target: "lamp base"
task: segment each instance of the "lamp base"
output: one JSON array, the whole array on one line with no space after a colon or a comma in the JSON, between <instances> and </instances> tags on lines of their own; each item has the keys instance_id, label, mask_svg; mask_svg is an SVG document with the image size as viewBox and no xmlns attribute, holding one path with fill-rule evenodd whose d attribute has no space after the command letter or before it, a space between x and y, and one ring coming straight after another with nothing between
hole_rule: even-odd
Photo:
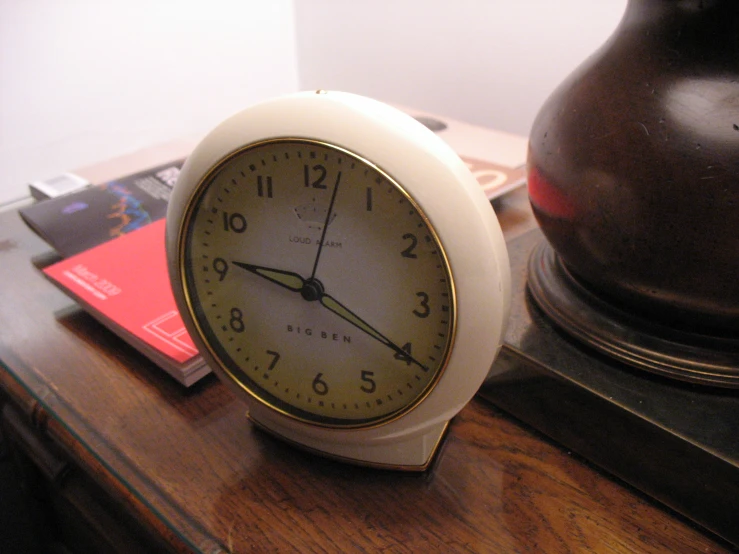
<instances>
[{"instance_id":1,"label":"lamp base","mask_svg":"<svg viewBox=\"0 0 739 554\"><path fill-rule=\"evenodd\" d=\"M573 276L547 241L543 240L532 251L528 265L528 287L536 303L552 321L566 332L587 345L634 367L686 381L726 387L739 387L739 339L712 336L677 329L636 316L600 298L584 286Z\"/></svg>"},{"instance_id":2,"label":"lamp base","mask_svg":"<svg viewBox=\"0 0 739 554\"><path fill-rule=\"evenodd\" d=\"M528 266L533 251L541 246L543 235L537 228L508 243L512 272L512 307L506 337L499 356L478 395L620 479L738 546L739 542L736 507L739 488L739 389L709 386L668 378L664 374L639 370L573 338L552 322L533 300L527 289Z\"/></svg>"}]
</instances>

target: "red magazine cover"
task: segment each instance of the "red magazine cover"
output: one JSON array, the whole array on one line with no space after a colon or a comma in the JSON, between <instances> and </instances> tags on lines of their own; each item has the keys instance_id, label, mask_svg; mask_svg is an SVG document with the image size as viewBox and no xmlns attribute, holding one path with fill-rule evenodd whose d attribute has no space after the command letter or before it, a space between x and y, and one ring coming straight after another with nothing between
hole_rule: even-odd
<instances>
[{"instance_id":1,"label":"red magazine cover","mask_svg":"<svg viewBox=\"0 0 739 554\"><path fill-rule=\"evenodd\" d=\"M185 385L190 385L209 372L185 328L174 301L166 265L165 236L165 220L162 219L42 269L47 278L80 304L88 312L167 371Z\"/></svg>"}]
</instances>

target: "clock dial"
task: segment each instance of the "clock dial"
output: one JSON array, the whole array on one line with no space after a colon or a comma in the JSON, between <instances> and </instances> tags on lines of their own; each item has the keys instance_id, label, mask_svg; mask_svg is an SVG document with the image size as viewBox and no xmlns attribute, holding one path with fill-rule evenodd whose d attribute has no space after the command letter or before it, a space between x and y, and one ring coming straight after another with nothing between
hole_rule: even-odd
<instances>
[{"instance_id":1,"label":"clock dial","mask_svg":"<svg viewBox=\"0 0 739 554\"><path fill-rule=\"evenodd\" d=\"M290 417L328 427L374 426L401 416L424 399L444 371L455 332L455 293L447 259L432 226L405 189L379 168L347 150L316 141L300 139L275 139L246 146L220 162L204 178L185 213L181 267L186 299L202 341L232 380L261 402Z\"/></svg>"}]
</instances>

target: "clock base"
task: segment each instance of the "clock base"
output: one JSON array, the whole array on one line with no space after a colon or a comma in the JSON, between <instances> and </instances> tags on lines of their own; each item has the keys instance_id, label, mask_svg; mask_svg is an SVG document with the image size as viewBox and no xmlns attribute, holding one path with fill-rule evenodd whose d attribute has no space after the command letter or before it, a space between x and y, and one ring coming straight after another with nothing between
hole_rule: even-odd
<instances>
[{"instance_id":1,"label":"clock base","mask_svg":"<svg viewBox=\"0 0 739 554\"><path fill-rule=\"evenodd\" d=\"M271 412L260 405L250 406L247 417L258 427L297 447L322 456L359 465L389 470L410 471L424 471L429 468L444 439L449 423L449 421L435 426L425 433L414 437L392 441L356 443L356 435L366 433L366 430L337 430L335 439L330 441L315 438L296 433L294 429L281 425Z\"/></svg>"}]
</instances>

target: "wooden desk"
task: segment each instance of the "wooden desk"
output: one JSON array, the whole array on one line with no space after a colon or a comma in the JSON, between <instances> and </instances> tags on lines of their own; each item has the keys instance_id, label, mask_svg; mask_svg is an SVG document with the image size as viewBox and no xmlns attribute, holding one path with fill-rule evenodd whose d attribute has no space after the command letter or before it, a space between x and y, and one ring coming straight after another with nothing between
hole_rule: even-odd
<instances>
[{"instance_id":1,"label":"wooden desk","mask_svg":"<svg viewBox=\"0 0 739 554\"><path fill-rule=\"evenodd\" d=\"M729 549L715 538L607 476L480 399L472 401L453 422L436 464L426 474L406 474L352 467L302 453L256 430L244 417L245 410L213 376L186 390L94 321L42 277L31 261L49 248L26 228L15 212L0 213L0 398L3 403L3 431L22 457L40 468L68 542L82 551L327 552L725 552ZM498 210L509 237L532 226L524 191L517 191Z\"/></svg>"}]
</instances>

